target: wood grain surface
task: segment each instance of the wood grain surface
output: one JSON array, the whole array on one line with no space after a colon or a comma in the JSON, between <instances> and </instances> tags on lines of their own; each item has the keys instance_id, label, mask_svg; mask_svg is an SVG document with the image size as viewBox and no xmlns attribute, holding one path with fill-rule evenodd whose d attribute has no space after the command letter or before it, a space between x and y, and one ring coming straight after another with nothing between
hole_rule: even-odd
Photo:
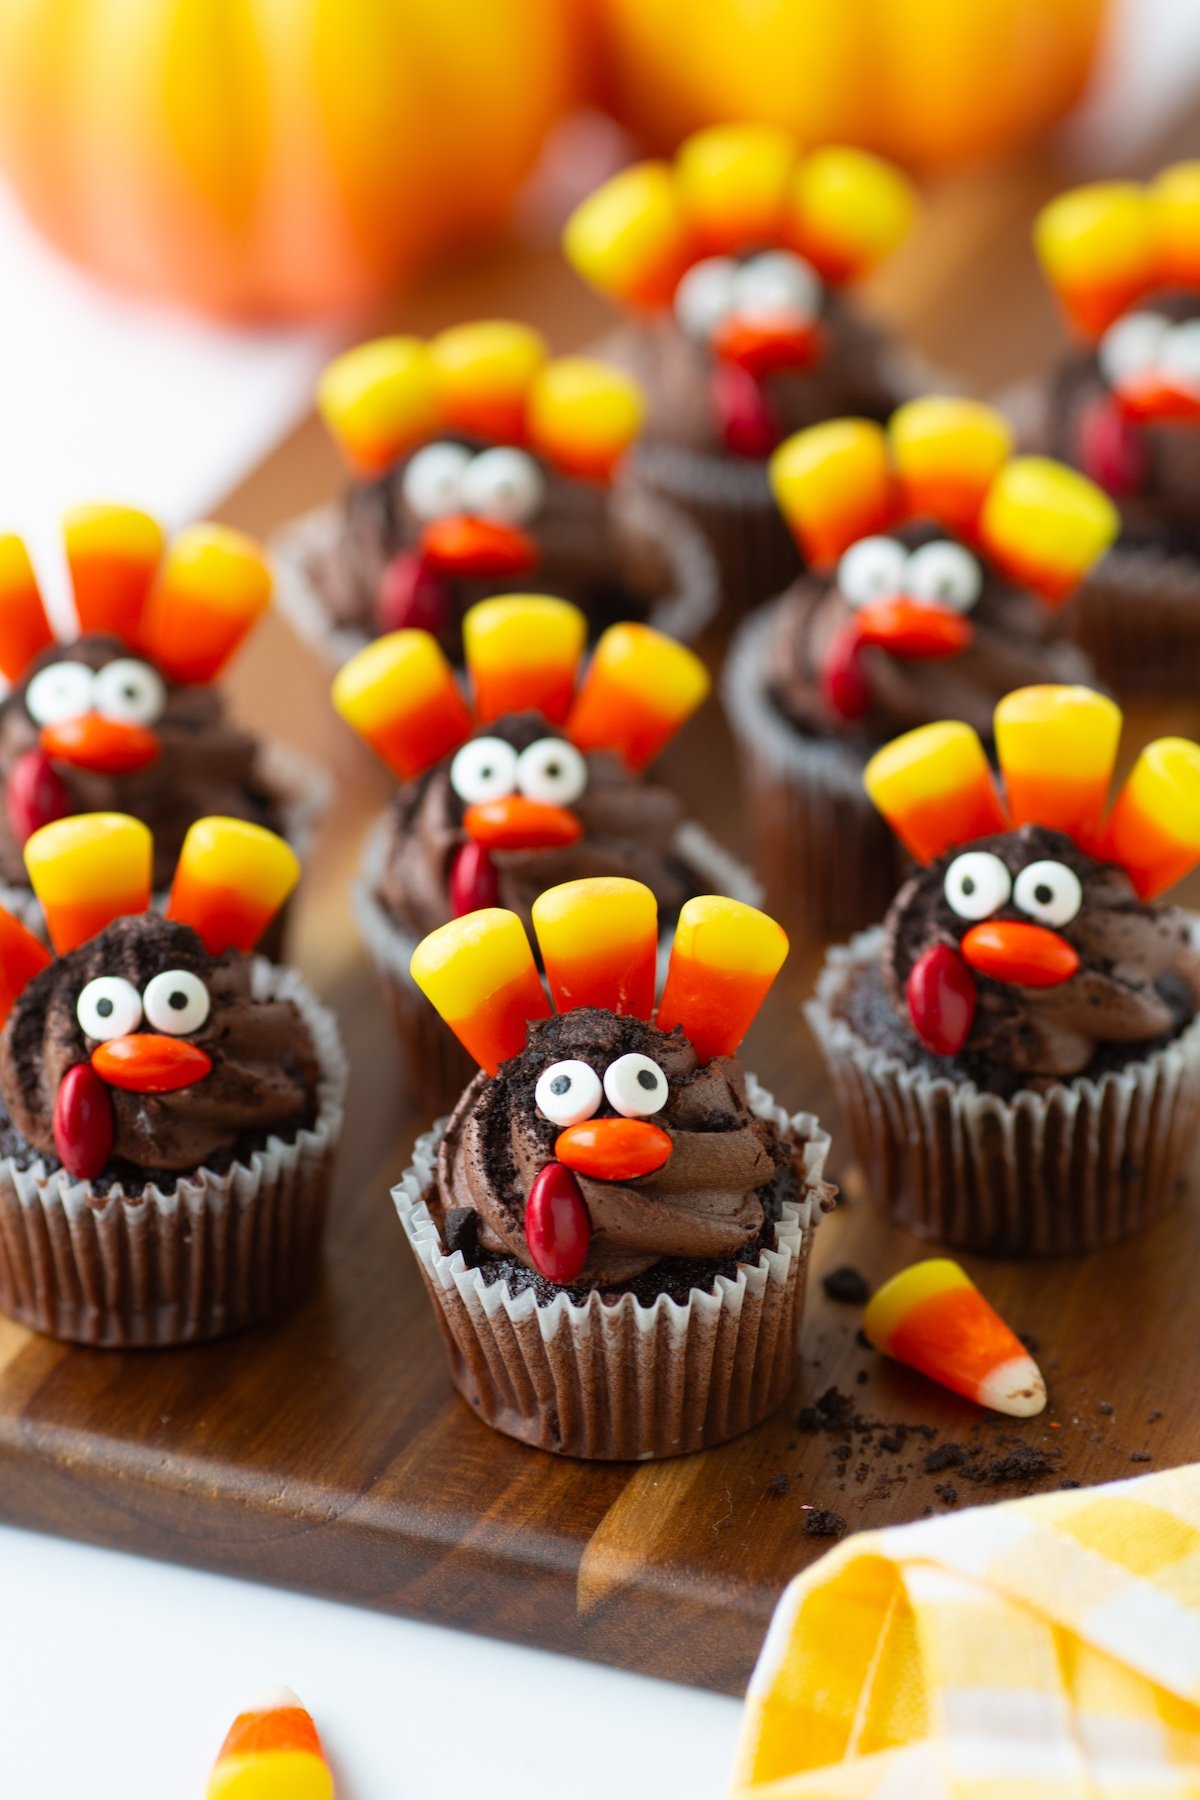
<instances>
[{"instance_id":1,"label":"wood grain surface","mask_svg":"<svg viewBox=\"0 0 1200 1800\"><path fill-rule=\"evenodd\" d=\"M836 1144L833 1173L845 1182L845 1204L818 1230L795 1401L746 1439L666 1466L585 1466L527 1450L485 1429L452 1391L432 1315L388 1196L423 1120L407 1109L385 1012L353 927L346 892L366 824L386 799L388 783L328 708L328 672L273 619L243 657L232 681L235 710L257 729L319 755L335 773L339 793L304 881L294 936L294 957L341 1017L354 1073L324 1277L314 1299L282 1326L180 1353L111 1353L70 1350L0 1321L0 1518L77 1538L283 1584L731 1692L742 1690L781 1586L829 1543L808 1529L816 1512L833 1510L851 1531L1067 1480L1090 1483L1200 1457L1200 1417L1193 1401L1200 1364L1200 1209L1188 1202L1140 1240L1089 1257L1037 1266L968 1263L1015 1328L1035 1334L1052 1393L1046 1417L1020 1427L992 1421L860 1345L857 1309L826 1298L821 1274L847 1263L879 1281L924 1248L879 1222ZM1035 204L1063 182L1062 170L1033 162L947 181L932 197L920 236L878 290L878 301L939 364L984 392L1052 354L1058 336L1028 253L1028 222ZM551 258L510 254L443 279L404 308L404 328L426 330L457 318L514 311L541 322L558 348L585 341L603 315ZM783 1100L839 1122L798 1009L820 961L821 946L801 942L747 1044L747 1060ZM334 491L335 461L311 419L227 502L224 518L262 533ZM718 836L745 851L728 737L714 702L663 759L662 771ZM1129 729L1200 728L1200 706L1137 714ZM1010 1438L1047 1454L1045 1472L1011 1480ZM928 1452L950 1442L967 1452L967 1466L924 1472ZM813 1404L833 1387L848 1398L849 1419Z\"/></svg>"}]
</instances>

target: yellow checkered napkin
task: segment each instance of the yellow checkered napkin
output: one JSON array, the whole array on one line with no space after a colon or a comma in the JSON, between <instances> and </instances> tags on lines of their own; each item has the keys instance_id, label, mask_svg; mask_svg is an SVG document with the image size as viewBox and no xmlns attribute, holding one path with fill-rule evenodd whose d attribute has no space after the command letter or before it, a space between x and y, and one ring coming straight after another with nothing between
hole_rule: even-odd
<instances>
[{"instance_id":1,"label":"yellow checkered napkin","mask_svg":"<svg viewBox=\"0 0 1200 1800\"><path fill-rule=\"evenodd\" d=\"M750 1687L733 1800L1063 1800L1200 1800L1200 1464L1098 1488L1048 1494L850 1538L792 1583L780 1602Z\"/></svg>"}]
</instances>

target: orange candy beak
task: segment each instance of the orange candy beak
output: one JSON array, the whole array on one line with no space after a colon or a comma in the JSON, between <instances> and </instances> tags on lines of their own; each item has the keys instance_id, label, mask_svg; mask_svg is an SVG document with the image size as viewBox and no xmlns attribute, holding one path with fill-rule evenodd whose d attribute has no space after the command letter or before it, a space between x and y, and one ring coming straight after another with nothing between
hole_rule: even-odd
<instances>
[{"instance_id":1,"label":"orange candy beak","mask_svg":"<svg viewBox=\"0 0 1200 1800\"><path fill-rule=\"evenodd\" d=\"M533 801L519 795L510 795L500 799L473 804L466 809L463 822L468 838L490 849L513 850L532 850L565 847L577 842L584 832L577 816L565 807Z\"/></svg>"},{"instance_id":2,"label":"orange candy beak","mask_svg":"<svg viewBox=\"0 0 1200 1800\"><path fill-rule=\"evenodd\" d=\"M146 1033L134 1033L110 1040L97 1046L90 1059L93 1069L108 1085L126 1091L153 1094L174 1092L196 1084L211 1072L212 1060L204 1050L182 1038Z\"/></svg>"},{"instance_id":3,"label":"orange candy beak","mask_svg":"<svg viewBox=\"0 0 1200 1800\"><path fill-rule=\"evenodd\" d=\"M622 1118L602 1118L567 1127L556 1140L555 1153L557 1160L575 1172L599 1180L616 1181L635 1180L651 1174L665 1166L672 1152L672 1140L666 1131L648 1121Z\"/></svg>"},{"instance_id":4,"label":"orange candy beak","mask_svg":"<svg viewBox=\"0 0 1200 1800\"><path fill-rule=\"evenodd\" d=\"M537 545L529 535L518 528L467 515L456 515L433 521L424 528L420 542L421 553L435 572L443 575L485 578L496 578L527 573L536 567L539 556Z\"/></svg>"},{"instance_id":5,"label":"orange candy beak","mask_svg":"<svg viewBox=\"0 0 1200 1800\"><path fill-rule=\"evenodd\" d=\"M994 980L1035 988L1056 986L1069 979L1078 971L1080 959L1075 947L1057 933L1043 926L1015 921L987 921L972 927L961 940L960 949L965 960L979 974Z\"/></svg>"},{"instance_id":6,"label":"orange candy beak","mask_svg":"<svg viewBox=\"0 0 1200 1800\"><path fill-rule=\"evenodd\" d=\"M1114 390L1114 397L1122 413L1131 420L1144 423L1195 423L1200 421L1200 397L1155 378L1144 383L1122 386Z\"/></svg>"},{"instance_id":7,"label":"orange candy beak","mask_svg":"<svg viewBox=\"0 0 1200 1800\"><path fill-rule=\"evenodd\" d=\"M859 642L865 647L881 648L896 656L913 660L935 659L960 654L973 639L973 628L967 618L944 607L929 605L900 596L869 603L855 614Z\"/></svg>"},{"instance_id":8,"label":"orange candy beak","mask_svg":"<svg viewBox=\"0 0 1200 1800\"><path fill-rule=\"evenodd\" d=\"M776 320L752 320L740 318L735 315L723 321L712 340L713 354L759 378L784 370L806 368L818 360L822 347L822 335L815 321L782 314Z\"/></svg>"},{"instance_id":9,"label":"orange candy beak","mask_svg":"<svg viewBox=\"0 0 1200 1800\"><path fill-rule=\"evenodd\" d=\"M90 713L43 727L39 735L40 746L50 758L90 771L119 775L132 773L151 765L160 755L160 741L153 731L143 726L106 718L100 714Z\"/></svg>"}]
</instances>

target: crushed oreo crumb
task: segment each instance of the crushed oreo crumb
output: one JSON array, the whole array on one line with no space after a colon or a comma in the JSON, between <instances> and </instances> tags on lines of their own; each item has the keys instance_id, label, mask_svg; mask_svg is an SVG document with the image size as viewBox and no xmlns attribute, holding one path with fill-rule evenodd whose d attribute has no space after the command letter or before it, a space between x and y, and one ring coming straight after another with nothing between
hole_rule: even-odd
<instances>
[{"instance_id":1,"label":"crushed oreo crumb","mask_svg":"<svg viewBox=\"0 0 1200 1800\"><path fill-rule=\"evenodd\" d=\"M771 1475L768 1484L768 1490L774 1497L783 1497L788 1493L791 1485L791 1478L786 1472L778 1471Z\"/></svg>"},{"instance_id":2,"label":"crushed oreo crumb","mask_svg":"<svg viewBox=\"0 0 1200 1800\"><path fill-rule=\"evenodd\" d=\"M870 1285L860 1271L848 1265L842 1265L823 1276L822 1286L827 1296L835 1301L864 1306L870 1296Z\"/></svg>"},{"instance_id":3,"label":"crushed oreo crumb","mask_svg":"<svg viewBox=\"0 0 1200 1800\"><path fill-rule=\"evenodd\" d=\"M846 1521L834 1510L814 1508L805 1513L805 1531L809 1536L830 1538L841 1536L846 1529Z\"/></svg>"}]
</instances>

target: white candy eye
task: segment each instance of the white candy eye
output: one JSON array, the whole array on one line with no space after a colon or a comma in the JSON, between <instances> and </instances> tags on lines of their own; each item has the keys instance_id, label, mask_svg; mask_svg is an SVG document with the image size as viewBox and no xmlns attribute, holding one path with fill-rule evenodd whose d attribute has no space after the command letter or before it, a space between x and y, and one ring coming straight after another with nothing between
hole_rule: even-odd
<instances>
[{"instance_id":1,"label":"white candy eye","mask_svg":"<svg viewBox=\"0 0 1200 1800\"><path fill-rule=\"evenodd\" d=\"M1013 888L1013 899L1017 907L1042 923L1052 926L1065 925L1075 918L1081 908L1083 897L1082 885L1077 875L1066 865L1053 860L1042 860L1028 865L1018 873Z\"/></svg>"},{"instance_id":2,"label":"white candy eye","mask_svg":"<svg viewBox=\"0 0 1200 1800\"><path fill-rule=\"evenodd\" d=\"M1133 312L1115 322L1101 339L1097 353L1101 372L1110 387L1118 388L1133 378L1157 367L1170 330L1169 322L1160 315L1147 312Z\"/></svg>"},{"instance_id":3,"label":"white candy eye","mask_svg":"<svg viewBox=\"0 0 1200 1800\"><path fill-rule=\"evenodd\" d=\"M897 540L884 536L872 536L858 541L845 552L838 563L836 579L838 588L848 603L855 608L901 593L904 588L908 559L904 548Z\"/></svg>"},{"instance_id":4,"label":"white candy eye","mask_svg":"<svg viewBox=\"0 0 1200 1800\"><path fill-rule=\"evenodd\" d=\"M76 1014L79 1025L87 1036L100 1041L106 1041L136 1031L142 1021L143 1012L141 998L133 984L124 978L104 976L91 980L81 991L76 1004Z\"/></svg>"},{"instance_id":5,"label":"white candy eye","mask_svg":"<svg viewBox=\"0 0 1200 1800\"><path fill-rule=\"evenodd\" d=\"M411 458L405 469L402 482L402 491L405 502L418 519L430 521L451 515L461 510L463 477L471 459L470 452L460 445L440 440L425 447Z\"/></svg>"},{"instance_id":6,"label":"white candy eye","mask_svg":"<svg viewBox=\"0 0 1200 1800\"><path fill-rule=\"evenodd\" d=\"M615 1060L606 1070L604 1078L604 1091L611 1105L622 1116L633 1118L651 1115L661 1110L668 1098L668 1084L663 1070L647 1056L639 1053L628 1053Z\"/></svg>"},{"instance_id":7,"label":"white candy eye","mask_svg":"<svg viewBox=\"0 0 1200 1800\"><path fill-rule=\"evenodd\" d=\"M77 717L91 710L94 675L92 671L80 663L63 661L50 664L35 675L29 683L25 697L26 708L37 724L46 725Z\"/></svg>"},{"instance_id":8,"label":"white candy eye","mask_svg":"<svg viewBox=\"0 0 1200 1800\"><path fill-rule=\"evenodd\" d=\"M1162 372L1173 384L1186 393L1200 398L1200 318L1174 326L1168 331L1162 348L1159 365Z\"/></svg>"},{"instance_id":9,"label":"white candy eye","mask_svg":"<svg viewBox=\"0 0 1200 1800\"><path fill-rule=\"evenodd\" d=\"M764 253L750 258L736 272L733 284L733 309L739 318L766 320L785 315L811 319L819 312L823 293L821 281L812 266L802 258L785 251Z\"/></svg>"},{"instance_id":10,"label":"white candy eye","mask_svg":"<svg viewBox=\"0 0 1200 1800\"><path fill-rule=\"evenodd\" d=\"M451 786L459 797L469 804L504 798L516 790L518 760L517 753L511 745L498 737L481 737L464 744L454 757L450 771Z\"/></svg>"},{"instance_id":11,"label":"white candy eye","mask_svg":"<svg viewBox=\"0 0 1200 1800\"><path fill-rule=\"evenodd\" d=\"M588 776L586 763L579 751L565 740L548 737L537 741L520 754L517 765L517 786L522 794L536 802L569 806L580 797L586 788Z\"/></svg>"},{"instance_id":12,"label":"white candy eye","mask_svg":"<svg viewBox=\"0 0 1200 1800\"><path fill-rule=\"evenodd\" d=\"M950 540L935 540L909 554L904 579L904 591L913 597L927 602L940 604L961 613L969 612L978 601L982 587L982 571L976 558L962 546Z\"/></svg>"},{"instance_id":13,"label":"white candy eye","mask_svg":"<svg viewBox=\"0 0 1200 1800\"><path fill-rule=\"evenodd\" d=\"M211 1008L210 992L199 976L186 970L168 970L153 977L144 990L143 1001L146 1020L155 1031L176 1035L183 1035L198 1030L208 1019Z\"/></svg>"},{"instance_id":14,"label":"white candy eye","mask_svg":"<svg viewBox=\"0 0 1200 1800\"><path fill-rule=\"evenodd\" d=\"M545 498L545 482L539 466L533 458L520 450L498 447L480 453L472 458L462 478L462 503L466 512L504 524L519 525L529 522L539 511Z\"/></svg>"},{"instance_id":15,"label":"white candy eye","mask_svg":"<svg viewBox=\"0 0 1200 1800\"><path fill-rule=\"evenodd\" d=\"M128 658L115 660L99 671L94 678L92 702L94 710L113 720L146 726L153 724L161 718L166 702L165 682L153 667L139 660Z\"/></svg>"},{"instance_id":16,"label":"white candy eye","mask_svg":"<svg viewBox=\"0 0 1200 1800\"><path fill-rule=\"evenodd\" d=\"M542 1114L553 1123L564 1127L579 1123L593 1116L600 1105L602 1094L600 1078L588 1064L578 1060L566 1060L550 1065L539 1078L535 1090L535 1102Z\"/></svg>"},{"instance_id":17,"label":"white candy eye","mask_svg":"<svg viewBox=\"0 0 1200 1800\"><path fill-rule=\"evenodd\" d=\"M952 910L960 917L980 921L1008 903L1012 892L1012 879L1007 868L1000 858L989 852L968 852L956 857L947 870L944 880L944 895Z\"/></svg>"},{"instance_id":18,"label":"white candy eye","mask_svg":"<svg viewBox=\"0 0 1200 1800\"><path fill-rule=\"evenodd\" d=\"M684 333L697 342L706 343L714 331L733 310L735 281L738 272L736 263L730 258L717 257L702 260L689 269L677 286L674 298L674 308L677 321Z\"/></svg>"}]
</instances>

